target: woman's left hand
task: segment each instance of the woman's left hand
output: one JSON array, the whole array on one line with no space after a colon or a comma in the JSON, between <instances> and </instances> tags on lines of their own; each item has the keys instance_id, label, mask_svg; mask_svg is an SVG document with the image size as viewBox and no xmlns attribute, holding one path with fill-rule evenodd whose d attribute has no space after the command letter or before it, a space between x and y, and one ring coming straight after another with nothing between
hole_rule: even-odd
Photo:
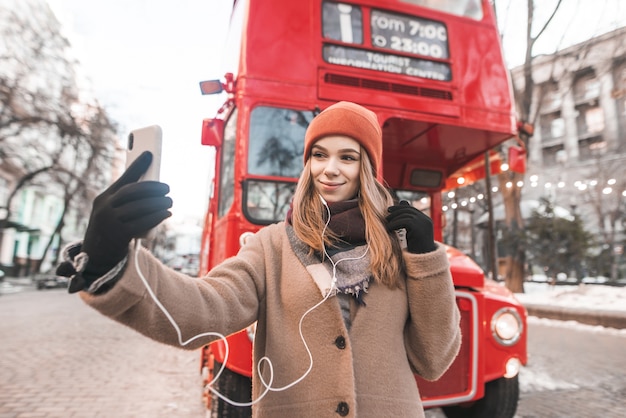
<instances>
[{"instance_id":1,"label":"woman's left hand","mask_svg":"<svg viewBox=\"0 0 626 418\"><path fill-rule=\"evenodd\" d=\"M403 228L406 230L407 250L412 253L419 254L434 251L437 247L434 241L434 232L432 219L416 208L412 206L406 201L402 201L398 204L388 208L389 215L386 217L387 223L386 227L389 232L395 231Z\"/></svg>"}]
</instances>

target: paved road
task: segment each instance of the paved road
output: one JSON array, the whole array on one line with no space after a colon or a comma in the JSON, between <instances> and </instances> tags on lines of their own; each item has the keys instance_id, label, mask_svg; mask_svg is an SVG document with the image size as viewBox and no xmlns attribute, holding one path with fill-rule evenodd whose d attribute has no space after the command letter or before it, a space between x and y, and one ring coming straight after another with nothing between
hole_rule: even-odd
<instances>
[{"instance_id":1,"label":"paved road","mask_svg":"<svg viewBox=\"0 0 626 418\"><path fill-rule=\"evenodd\" d=\"M60 289L43 291L28 291L0 295L0 418L19 417L204 417L200 391L199 358L197 353L169 347L152 341L102 316L82 303L78 297Z\"/></svg>"},{"instance_id":2,"label":"paved road","mask_svg":"<svg viewBox=\"0 0 626 418\"><path fill-rule=\"evenodd\" d=\"M68 295L64 290L26 291L0 295L0 418L55 417L201 417L205 416L200 394L199 357L197 352L190 352L158 344L100 315L83 304L76 295ZM626 418L626 334L588 333L577 328L557 327L536 320L529 323L529 365L520 375L522 394L516 418ZM444 417L439 409L426 412L429 418Z\"/></svg>"},{"instance_id":3,"label":"paved road","mask_svg":"<svg viewBox=\"0 0 626 418\"><path fill-rule=\"evenodd\" d=\"M540 321L531 321L529 332L529 364L522 375L522 394L518 414L519 418L626 418L626 334L623 330L614 332L600 331L593 327L567 327L557 321Z\"/></svg>"},{"instance_id":4,"label":"paved road","mask_svg":"<svg viewBox=\"0 0 626 418\"><path fill-rule=\"evenodd\" d=\"M516 418L626 418L626 332L614 330L608 331L589 326L578 326L560 321L546 320L531 318L529 322L528 348L529 354L529 364L520 372L520 383L521 393ZM427 418L442 418L446 417L438 410L427 411Z\"/></svg>"}]
</instances>

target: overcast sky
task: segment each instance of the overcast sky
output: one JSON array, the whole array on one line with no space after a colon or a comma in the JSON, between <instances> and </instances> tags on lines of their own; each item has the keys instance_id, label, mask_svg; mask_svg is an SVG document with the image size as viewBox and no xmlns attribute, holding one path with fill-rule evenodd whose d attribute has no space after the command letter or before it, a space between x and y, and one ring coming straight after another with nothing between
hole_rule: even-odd
<instances>
[{"instance_id":1,"label":"overcast sky","mask_svg":"<svg viewBox=\"0 0 626 418\"><path fill-rule=\"evenodd\" d=\"M168 1L158 0L48 0L51 7L65 28L65 34L72 44L75 56L80 61L83 74L100 102L120 125L120 135L125 136L131 129L154 124L162 125L164 135L161 180L169 184L174 202L173 214L179 218L192 216L202 219L206 207L209 170L212 166L212 150L200 145L201 119L215 115L217 102L214 98L200 95L199 80L222 78L222 47L224 30L228 24L231 2L187 0Z\"/></svg>"},{"instance_id":2,"label":"overcast sky","mask_svg":"<svg viewBox=\"0 0 626 418\"><path fill-rule=\"evenodd\" d=\"M51 7L63 25L86 77L100 102L120 124L120 134L124 136L132 129L153 124L161 124L164 134L164 153L162 163L161 180L171 185L175 216L180 218L188 216L202 217L206 208L208 179L212 162L212 154L209 148L200 146L201 119L215 115L217 103L215 98L200 95L198 81L223 77L223 46L232 0L60 0L48 0ZM557 46L579 42L626 23L626 0L562 0L565 6L555 19L552 29L537 46L536 52L553 53ZM525 0L498 0L498 11L504 30L505 54L510 65L519 65L523 56L523 39L525 27ZM538 19L544 18L556 0L540 0L541 7L537 11Z\"/></svg>"},{"instance_id":3,"label":"overcast sky","mask_svg":"<svg viewBox=\"0 0 626 418\"><path fill-rule=\"evenodd\" d=\"M626 0L562 0L562 4L548 27L536 43L533 52L535 54L551 54L559 50L626 25ZM503 48L508 63L510 67L522 64L524 57L526 22L526 0L496 0L496 4L499 24L503 35ZM535 16L536 22L543 24L554 9L558 0L535 0L536 5ZM534 37L542 25L535 25Z\"/></svg>"}]
</instances>

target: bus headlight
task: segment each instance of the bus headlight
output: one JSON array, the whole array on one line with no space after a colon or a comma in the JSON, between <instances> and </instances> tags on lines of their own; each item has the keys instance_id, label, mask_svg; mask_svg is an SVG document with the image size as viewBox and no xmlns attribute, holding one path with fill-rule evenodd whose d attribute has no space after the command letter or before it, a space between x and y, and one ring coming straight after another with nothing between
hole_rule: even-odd
<instances>
[{"instance_id":1,"label":"bus headlight","mask_svg":"<svg viewBox=\"0 0 626 418\"><path fill-rule=\"evenodd\" d=\"M520 338L523 331L523 325L520 317L518 313L514 308L506 307L497 311L492 317L491 326L492 334L495 340L502 345L506 346L510 346L516 343Z\"/></svg>"}]
</instances>

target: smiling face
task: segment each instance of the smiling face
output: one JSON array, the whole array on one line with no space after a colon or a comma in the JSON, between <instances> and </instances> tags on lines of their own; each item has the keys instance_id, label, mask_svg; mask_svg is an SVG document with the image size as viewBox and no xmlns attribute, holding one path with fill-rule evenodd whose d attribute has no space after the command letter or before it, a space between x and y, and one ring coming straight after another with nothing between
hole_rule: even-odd
<instances>
[{"instance_id":1,"label":"smiling face","mask_svg":"<svg viewBox=\"0 0 626 418\"><path fill-rule=\"evenodd\" d=\"M316 191L328 202L337 202L351 199L356 196L360 185L359 177L361 160L361 145L350 137L339 135L332 135L320 139L312 145L310 159L310 168Z\"/></svg>"}]
</instances>

